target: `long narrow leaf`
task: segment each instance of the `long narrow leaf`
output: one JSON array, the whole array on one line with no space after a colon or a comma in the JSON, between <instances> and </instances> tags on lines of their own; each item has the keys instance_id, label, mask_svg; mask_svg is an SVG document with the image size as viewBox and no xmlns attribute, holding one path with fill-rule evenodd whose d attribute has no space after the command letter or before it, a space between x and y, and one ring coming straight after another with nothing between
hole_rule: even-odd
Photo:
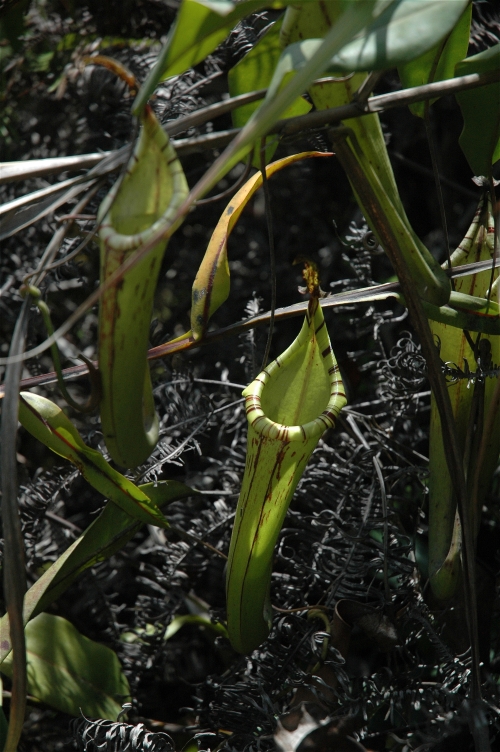
<instances>
[{"instance_id":1,"label":"long narrow leaf","mask_svg":"<svg viewBox=\"0 0 500 752\"><path fill-rule=\"evenodd\" d=\"M100 514L81 536L58 558L28 590L24 599L23 620L24 624L46 608L65 591L82 572L108 558L125 545L143 525L122 510L112 502L108 502ZM166 504L192 496L197 492L181 483L174 481L163 481L156 484L146 484L138 487L145 493L160 507ZM0 648L0 664L9 653L12 647L9 637L9 618L6 613L0 621L0 630L2 637Z\"/></svg>"},{"instance_id":2,"label":"long narrow leaf","mask_svg":"<svg viewBox=\"0 0 500 752\"><path fill-rule=\"evenodd\" d=\"M110 153L108 152L70 156L34 159L0 163L0 184L20 180L24 180L39 176L51 175L67 170L78 170L92 167L101 162Z\"/></svg>"},{"instance_id":3,"label":"long narrow leaf","mask_svg":"<svg viewBox=\"0 0 500 752\"><path fill-rule=\"evenodd\" d=\"M168 528L168 524L158 507L151 501L149 497L129 480L112 468L98 451L90 448L82 440L77 430L59 407L46 398L26 392L20 394L19 419L24 427L51 450L75 464L86 480L105 496L109 498L129 515L143 522Z\"/></svg>"},{"instance_id":4,"label":"long narrow leaf","mask_svg":"<svg viewBox=\"0 0 500 752\"><path fill-rule=\"evenodd\" d=\"M9 365L6 370L5 381L5 401L2 412L2 420L0 430L1 450L2 522L4 542L3 582L9 622L5 629L0 629L0 646L7 641L14 647L12 698L10 708L9 725L4 752L16 752L23 725L26 705L26 665L24 631L22 624L23 599L26 588L24 549L18 506L18 489L16 444L18 417L18 404L19 384L22 372L22 364L18 362ZM16 324L10 347L10 354L17 355L24 351L28 317L28 301L24 302Z\"/></svg>"},{"instance_id":5,"label":"long narrow leaf","mask_svg":"<svg viewBox=\"0 0 500 752\"><path fill-rule=\"evenodd\" d=\"M75 177L28 194L6 203L0 207L0 240L10 236L37 221L66 203L94 184L96 179L116 170L125 161L130 148L126 146L106 156L83 176Z\"/></svg>"}]
</instances>

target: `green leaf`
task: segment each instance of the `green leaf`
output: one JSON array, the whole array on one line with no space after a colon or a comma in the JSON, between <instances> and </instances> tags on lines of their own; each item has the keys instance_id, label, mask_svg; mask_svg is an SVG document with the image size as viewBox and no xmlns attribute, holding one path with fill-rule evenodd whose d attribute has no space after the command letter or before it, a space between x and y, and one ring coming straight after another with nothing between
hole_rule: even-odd
<instances>
[{"instance_id":1,"label":"green leaf","mask_svg":"<svg viewBox=\"0 0 500 752\"><path fill-rule=\"evenodd\" d=\"M144 524L136 521L114 504L109 501L100 514L88 528L44 573L31 587L26 594L24 600L23 619L25 624L38 613L46 608L53 601L59 597L84 570L108 558L125 545ZM156 484L150 483L138 487L145 493L160 507L164 505L197 494L194 490L177 481L162 481ZM9 634L9 616L5 614L0 621L0 663L11 650Z\"/></svg>"},{"instance_id":2,"label":"green leaf","mask_svg":"<svg viewBox=\"0 0 500 752\"><path fill-rule=\"evenodd\" d=\"M396 0L350 42L330 58L321 71L344 72L375 70L390 68L412 60L422 55L442 40L453 28L469 0L455 0L451 3L440 0ZM268 98L274 97L279 89L285 76L303 69L318 53L323 46L323 39L312 38L290 44L283 52L268 90Z\"/></svg>"},{"instance_id":3,"label":"green leaf","mask_svg":"<svg viewBox=\"0 0 500 752\"><path fill-rule=\"evenodd\" d=\"M492 84L461 92L456 95L463 115L464 125L459 141L462 149L474 174L478 176L490 176L492 164L500 158L500 81ZM455 68L455 76L462 76L474 73L483 73L498 70L500 66L500 43L481 53L461 61Z\"/></svg>"},{"instance_id":4,"label":"green leaf","mask_svg":"<svg viewBox=\"0 0 500 752\"><path fill-rule=\"evenodd\" d=\"M69 460L75 464L86 480L101 493L112 501L132 517L147 523L168 528L168 524L158 507L134 484L124 476L113 469L99 452L87 446L82 440L78 432L61 408L46 398L31 393L25 392L20 394L19 409L19 420L28 431L57 454Z\"/></svg>"},{"instance_id":5,"label":"green leaf","mask_svg":"<svg viewBox=\"0 0 500 752\"><path fill-rule=\"evenodd\" d=\"M275 67L281 54L280 34L282 22L281 19L269 28L253 49L249 52L229 71L228 78L229 92L232 97L268 86L271 81ZM259 108L259 102L254 102L236 109L232 114L233 123L235 127L243 127L251 116ZM287 118L305 114L310 111L311 105L302 97L298 97L284 112L283 117ZM266 163L271 158L277 146L277 140L273 138L273 149L266 154ZM253 163L256 168L260 170L260 156L255 154Z\"/></svg>"},{"instance_id":6,"label":"green leaf","mask_svg":"<svg viewBox=\"0 0 500 752\"><path fill-rule=\"evenodd\" d=\"M50 70L50 66L53 58L56 52L52 51L44 52L37 55L30 61L29 70L36 72L46 72Z\"/></svg>"},{"instance_id":7,"label":"green leaf","mask_svg":"<svg viewBox=\"0 0 500 752\"><path fill-rule=\"evenodd\" d=\"M170 31L165 45L157 61L140 90L133 106L133 114L140 113L158 83L168 77L180 74L200 62L219 45L242 18L262 8L285 5L262 0L244 0L238 3L234 3L227 0L217 0L210 2L199 0L183 0L175 22Z\"/></svg>"},{"instance_id":8,"label":"green leaf","mask_svg":"<svg viewBox=\"0 0 500 752\"><path fill-rule=\"evenodd\" d=\"M324 0L320 2L315 2L308 6L292 5L285 12L280 37L281 45L283 49L293 43L306 39L324 37L341 16L350 0Z\"/></svg>"},{"instance_id":9,"label":"green leaf","mask_svg":"<svg viewBox=\"0 0 500 752\"><path fill-rule=\"evenodd\" d=\"M469 41L470 24L473 5L469 4L448 37L444 39L423 55L407 64L400 66L398 70L403 88L409 88L455 77L455 66L467 53ZM424 117L425 102L417 102L409 106L414 115ZM430 104L436 100L430 100Z\"/></svg>"},{"instance_id":10,"label":"green leaf","mask_svg":"<svg viewBox=\"0 0 500 752\"><path fill-rule=\"evenodd\" d=\"M26 626L27 670L28 692L35 697L51 707L77 717L82 713L88 717L116 720L123 704L130 696L129 686L116 655L112 650L81 635L71 623L58 616L42 613ZM12 656L2 663L1 671L10 677L12 673Z\"/></svg>"},{"instance_id":11,"label":"green leaf","mask_svg":"<svg viewBox=\"0 0 500 752\"><path fill-rule=\"evenodd\" d=\"M381 70L393 67L418 58L437 44L452 31L470 0L398 0L392 4L372 23L351 42L332 58L330 67L334 70L341 70L349 72L355 70Z\"/></svg>"},{"instance_id":12,"label":"green leaf","mask_svg":"<svg viewBox=\"0 0 500 752\"><path fill-rule=\"evenodd\" d=\"M201 195L208 191L238 162L245 156L258 139L265 135L291 103L307 89L311 82L325 70L331 57L380 12L380 0L358 0L354 3L349 3L346 10L327 34L320 48L299 72L280 90L281 78L273 92L269 91L263 104L251 117L243 129L204 175L194 190ZM382 7L386 7L385 1Z\"/></svg>"}]
</instances>

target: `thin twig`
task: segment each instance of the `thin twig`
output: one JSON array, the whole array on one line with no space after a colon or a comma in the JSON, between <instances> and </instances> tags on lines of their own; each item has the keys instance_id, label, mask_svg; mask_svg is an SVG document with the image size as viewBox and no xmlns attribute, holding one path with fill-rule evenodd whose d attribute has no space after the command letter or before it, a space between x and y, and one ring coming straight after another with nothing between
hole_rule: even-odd
<instances>
[{"instance_id":1,"label":"thin twig","mask_svg":"<svg viewBox=\"0 0 500 752\"><path fill-rule=\"evenodd\" d=\"M232 185L223 191L213 196L198 200L195 205L197 206L209 204L221 200L230 196L245 182L248 177L252 167L252 162L254 150L252 149L248 156L246 165L242 173Z\"/></svg>"},{"instance_id":2,"label":"thin twig","mask_svg":"<svg viewBox=\"0 0 500 752\"><path fill-rule=\"evenodd\" d=\"M82 155L58 157L28 160L7 162L0 163L0 185L5 183L49 175L54 175L64 171L86 169L94 166L103 160L111 152L103 152L99 153L91 153Z\"/></svg>"},{"instance_id":3,"label":"thin twig","mask_svg":"<svg viewBox=\"0 0 500 752\"><path fill-rule=\"evenodd\" d=\"M45 511L45 516L60 525L67 528L78 536L83 533L83 529L76 525L72 522L49 510Z\"/></svg>"},{"instance_id":4,"label":"thin twig","mask_svg":"<svg viewBox=\"0 0 500 752\"><path fill-rule=\"evenodd\" d=\"M354 102L327 110L318 111L301 116L280 120L270 129L269 133L278 133L285 136L339 122L345 119L367 115L376 112L381 112L398 107L494 83L500 79L500 72L495 71L485 74L473 74L371 97L364 103ZM120 164L127 159L122 146L121 152L82 155L78 157L61 157L39 160L31 167L32 162L12 162L0 163L0 183L40 175L55 174L72 168L77 169L96 165L105 159L119 155ZM267 92L263 89L210 105L182 118L172 121L165 126L165 131L172 136L227 113L241 106L264 98ZM241 129L235 128L223 132L211 133L189 139L179 139L172 142L175 149L181 155L212 148L216 137L218 137L217 146L225 145L235 137ZM50 188L57 190L62 184ZM81 160L80 164L74 164L77 159Z\"/></svg>"},{"instance_id":5,"label":"thin twig","mask_svg":"<svg viewBox=\"0 0 500 752\"><path fill-rule=\"evenodd\" d=\"M378 82L385 73L385 71L381 70L379 71L373 71L367 76L353 95L352 101L361 104L365 104L372 92Z\"/></svg>"},{"instance_id":6,"label":"thin twig","mask_svg":"<svg viewBox=\"0 0 500 752\"><path fill-rule=\"evenodd\" d=\"M475 74L419 87L369 99L364 110L359 111L359 104L352 104L279 122L268 133L281 132L283 136L293 131L285 129L291 126L294 132L310 127L311 120L304 124L304 118L314 118L319 115L321 120L320 126L330 122L337 122L347 117L354 117L372 112L408 104L410 102L431 98L440 94L451 93L489 84L500 79L500 70L485 74ZM57 331L43 343L23 355L22 360L42 353L55 341L66 333L82 315L98 301L106 291L120 282L124 275L146 257L159 242L170 237L196 200L202 197L206 191L210 189L210 176L216 168L214 166L197 184L183 203L169 226L159 231L152 238L133 254L95 291L83 302ZM0 364L4 365L11 360L0 358ZM236 128L233 135L239 132ZM222 155L218 159L218 164L222 158Z\"/></svg>"},{"instance_id":7,"label":"thin twig","mask_svg":"<svg viewBox=\"0 0 500 752\"><path fill-rule=\"evenodd\" d=\"M270 194L267 176L266 163L266 139L262 138L260 146L260 165L265 203L265 208L269 247L270 261L271 293L271 306L268 336L265 351L263 358L261 370L263 370L267 364L269 357L273 333L276 305L276 297L277 293L276 286L276 265L273 224L270 201Z\"/></svg>"},{"instance_id":8,"label":"thin twig","mask_svg":"<svg viewBox=\"0 0 500 752\"><path fill-rule=\"evenodd\" d=\"M467 76L459 77L371 97L362 105L356 102L351 103L327 110L323 110L292 118L278 121L269 131L269 133L279 133L283 136L291 135L309 129L322 127L328 124L334 124L346 119L385 111L410 104L491 84L500 80L500 70L484 74L471 74Z\"/></svg>"},{"instance_id":9,"label":"thin twig","mask_svg":"<svg viewBox=\"0 0 500 752\"><path fill-rule=\"evenodd\" d=\"M181 350L188 350L203 346L209 345L224 338L241 334L259 326L268 325L272 312L267 311L223 328L206 333L202 339L189 338L180 343L167 343L151 348L148 352L148 359L153 360L165 357ZM359 297L359 289L329 296L320 300L320 305L324 308L331 308L363 302ZM454 278L468 275L491 269L493 261L482 261L453 268L450 276ZM283 320L305 314L308 306L308 302L300 302L295 304L275 310L275 320ZM26 389L55 383L57 379L55 371L21 380L21 388ZM375 285L369 289L369 294L380 294L380 300L393 295L396 297L400 288L399 282ZM88 373L88 367L84 365L76 365L62 370L63 377L68 380L80 378ZM3 396L3 385L0 383L0 400ZM98 362L94 361L94 366L98 368Z\"/></svg>"},{"instance_id":10,"label":"thin twig","mask_svg":"<svg viewBox=\"0 0 500 752\"><path fill-rule=\"evenodd\" d=\"M436 150L431 126L429 110L429 99L425 104L424 119L426 134L431 159L432 169L437 194L445 245L445 249L448 265L448 269L452 269L446 214L443 197L439 173Z\"/></svg>"},{"instance_id":11,"label":"thin twig","mask_svg":"<svg viewBox=\"0 0 500 752\"><path fill-rule=\"evenodd\" d=\"M45 250L36 269L23 277L23 283L25 284L34 277L33 284L38 285L42 282L48 271L53 269L65 262L64 259L58 262L52 263L64 239L71 229L74 223L74 219L57 229ZM75 213L80 213L95 195L99 189L100 183L90 189L75 207ZM66 260L75 255L87 245L97 230L97 227L78 247L78 248L66 257Z\"/></svg>"},{"instance_id":12,"label":"thin twig","mask_svg":"<svg viewBox=\"0 0 500 752\"><path fill-rule=\"evenodd\" d=\"M205 547L225 560L227 560L228 556L215 547L205 541L199 537L180 528L174 525L170 525L169 528L170 529L178 534L182 538L190 542L193 542L197 544Z\"/></svg>"},{"instance_id":13,"label":"thin twig","mask_svg":"<svg viewBox=\"0 0 500 752\"><path fill-rule=\"evenodd\" d=\"M433 178L434 176L432 169L430 169L406 157L400 153L389 149L388 151L389 155L403 164L416 172ZM465 196L477 202L478 197L477 192L467 188L439 173L439 179L440 183Z\"/></svg>"},{"instance_id":14,"label":"thin twig","mask_svg":"<svg viewBox=\"0 0 500 752\"><path fill-rule=\"evenodd\" d=\"M225 71L217 71L213 73L189 86L187 89L180 91L179 94L172 98L172 102L186 97L199 89L204 87L213 80L220 77L220 76L224 75Z\"/></svg>"}]
</instances>

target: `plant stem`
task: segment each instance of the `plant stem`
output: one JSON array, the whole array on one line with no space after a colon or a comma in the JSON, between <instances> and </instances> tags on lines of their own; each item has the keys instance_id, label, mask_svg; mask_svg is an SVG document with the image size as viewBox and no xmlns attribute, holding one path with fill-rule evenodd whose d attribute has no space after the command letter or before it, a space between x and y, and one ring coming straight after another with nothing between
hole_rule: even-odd
<instances>
[{"instance_id":1,"label":"plant stem","mask_svg":"<svg viewBox=\"0 0 500 752\"><path fill-rule=\"evenodd\" d=\"M487 85L500 79L500 72L494 71L486 74L473 74L375 96L371 97L365 101L355 101L338 107L280 120L270 129L268 133L279 133L283 136L289 136L307 130L335 124L345 119L367 115L376 112L382 112L398 107ZM75 157L60 157L2 164L0 184L16 180L23 180L31 177L54 174L70 169L81 169L94 166L105 159L119 154L119 151L100 154L86 154ZM201 109L183 118L172 121L165 126L165 131L172 136L232 111L238 107L265 98L266 90L262 89L219 102ZM180 156L226 145L242 130L236 128L195 137L173 140L173 145ZM114 165L113 170L127 160L128 152L122 147L119 163Z\"/></svg>"},{"instance_id":2,"label":"plant stem","mask_svg":"<svg viewBox=\"0 0 500 752\"><path fill-rule=\"evenodd\" d=\"M377 197L365 175L353 151L346 141L348 135L344 129L339 132L332 130L330 134L336 153L360 199L364 210L376 226L378 235L398 277L412 323L421 345L422 351L427 363L429 379L441 420L446 459L456 496L463 533L463 560L466 609L472 660L471 699L474 708L481 703L481 685L479 669L479 653L475 574L474 541L471 523L462 454L459 446L451 404L439 357L422 303L417 294L414 281L410 274L405 260L401 255L396 237Z\"/></svg>"},{"instance_id":3,"label":"plant stem","mask_svg":"<svg viewBox=\"0 0 500 752\"><path fill-rule=\"evenodd\" d=\"M16 442L18 419L18 401L19 387L22 371L22 360L7 366L5 378L5 400L3 405L0 432L1 447L2 517L4 540L4 589L10 624L10 641L13 651L12 697L10 707L9 723L4 752L16 752L24 721L27 689L26 668L26 654L23 618L23 604L26 587L24 548L18 509L18 492ZM11 343L10 355L18 355L24 351L29 309L29 301L25 300L18 318ZM9 635L1 635L1 641L8 640Z\"/></svg>"},{"instance_id":4,"label":"plant stem","mask_svg":"<svg viewBox=\"0 0 500 752\"><path fill-rule=\"evenodd\" d=\"M270 194L266 166L266 139L262 137L260 148L260 165L264 195L270 257L271 297L271 313L269 325L269 331L262 363L261 370L263 370L267 364L269 356L273 334L277 292L276 287L276 263L273 225L270 201Z\"/></svg>"}]
</instances>

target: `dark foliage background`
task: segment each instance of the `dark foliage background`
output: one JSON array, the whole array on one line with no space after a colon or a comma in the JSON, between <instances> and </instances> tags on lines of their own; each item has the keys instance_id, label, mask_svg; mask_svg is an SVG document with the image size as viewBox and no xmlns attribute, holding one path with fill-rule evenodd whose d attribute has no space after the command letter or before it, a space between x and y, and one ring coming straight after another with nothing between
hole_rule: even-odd
<instances>
[{"instance_id":1,"label":"dark foliage background","mask_svg":"<svg viewBox=\"0 0 500 752\"><path fill-rule=\"evenodd\" d=\"M276 551L272 590L276 618L270 638L250 656L237 656L223 638L196 625L186 625L167 641L164 632L174 617L193 612L224 620L224 559L171 531L144 529L121 552L84 575L51 608L86 635L115 649L129 680L133 699L126 723L77 721L30 701L22 747L26 752L184 749L272 750L277 719L301 699L311 701L311 712L343 728L371 750L470 750L466 688L469 669L464 611L460 597L444 611L433 603L426 581L426 494L429 397L425 368L403 310L384 304L365 304L328 312L327 323L350 399L336 430L327 434L309 464L291 506ZM177 0L40 1L2 6L0 129L3 161L107 151L128 143L134 131L126 88L103 68L80 66L83 56L97 50L121 60L142 80L155 60L178 6ZM171 524L227 553L245 454L246 428L240 390L259 370L267 333L256 331L153 364L153 376L162 437L150 460L138 472L143 482L157 478L179 479L204 493L168 507ZM371 248L367 228L335 158L294 164L270 182L276 248L279 307L299 301L300 270L292 261L304 252L318 264L324 290L338 291L388 280L393 273L384 255ZM20 502L30 583L93 519L105 501L70 468L21 430L17 441L22 484ZM397 181L413 227L441 261L445 248L424 125L407 110L393 110L382 118ZM156 298L150 344L158 344L189 329L190 285L225 201L197 206L168 245ZM264 201L259 194L244 213L230 241L231 297L215 317L214 326L224 326L270 306L269 256ZM160 87L152 105L163 123L218 100L227 89L226 72L251 46L272 16L263 13L243 24L205 63ZM487 704L494 740L498 729L499 636L498 555L500 539L497 474L485 508L478 550L481 638ZM455 248L466 232L480 196L457 142L462 120L454 99L444 97L432 107L433 133L438 149L450 243ZM70 204L0 243L0 351L5 355L21 303L18 291L24 275L36 266ZM84 252L46 277L43 290L57 325L97 286L98 248L92 241ZM320 603L331 617L340 598L372 607L375 620L354 627L346 662L331 644L317 680L310 673L321 657L325 624L299 608ZM470 52L478 52L500 39L498 2L476 2ZM64 345L65 366L77 363L76 354L95 355L97 309L73 328ZM89 444L105 452L97 416L83 417L68 411ZM277 157L306 148L328 148L323 133L315 132L279 146ZM292 319L276 324L271 355L280 353L298 332L298 320ZM2 202L49 184L45 178L0 185ZM215 156L208 150L182 160L191 186ZM60 258L73 250L93 223L80 219L58 253ZM30 347L45 339L43 324L34 309L30 319ZM47 354L27 362L27 376L53 370ZM232 127L229 117L222 117L185 135ZM84 211L92 216L115 178L110 177ZM380 92L398 88L397 76L388 73L378 85ZM216 188L221 191L237 179L238 168ZM71 387L79 398L85 397L85 379ZM49 386L41 392L60 402L57 390Z\"/></svg>"}]
</instances>

